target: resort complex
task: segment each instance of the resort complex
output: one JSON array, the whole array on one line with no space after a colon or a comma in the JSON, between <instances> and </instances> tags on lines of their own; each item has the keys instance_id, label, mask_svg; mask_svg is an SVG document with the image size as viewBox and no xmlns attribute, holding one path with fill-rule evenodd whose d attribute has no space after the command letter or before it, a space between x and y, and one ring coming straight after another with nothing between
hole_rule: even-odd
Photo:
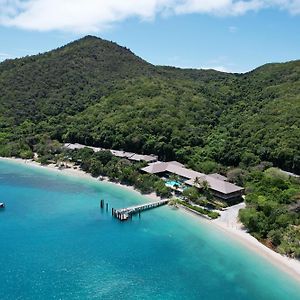
<instances>
[{"instance_id":1,"label":"resort complex","mask_svg":"<svg viewBox=\"0 0 300 300\"><path fill-rule=\"evenodd\" d=\"M141 170L147 173L155 174L166 179L167 185L176 191L182 192L187 186L193 186L200 189L203 187L203 183L207 183L214 196L215 196L224 200L233 199L241 197L244 189L243 188L228 182L226 177L216 173L208 175L189 169L185 168L181 163L175 161L167 162L162 162L158 161L150 164L146 167ZM172 178L172 175L176 175L179 179L171 181L173 180L168 181L169 178Z\"/></svg>"},{"instance_id":2,"label":"resort complex","mask_svg":"<svg viewBox=\"0 0 300 300\"><path fill-rule=\"evenodd\" d=\"M227 181L226 177L216 173L207 175L187 168L179 162L175 161L164 162L158 161L158 157L154 155L143 155L130 152L87 146L80 144L74 144L68 143L63 146L70 150L82 149L86 147L93 150L94 152L105 151L110 151L112 155L120 158L124 158L133 161L140 162L144 161L149 165L142 168L140 172L158 175L160 177L165 181L167 186L171 188L177 195L182 193L187 187L192 186L201 190L206 183L214 196L224 200L230 200L242 197L244 189Z\"/></svg>"},{"instance_id":3,"label":"resort complex","mask_svg":"<svg viewBox=\"0 0 300 300\"><path fill-rule=\"evenodd\" d=\"M67 300L113 299L176 300L300 300L300 0L233 0L229 1L173 0L124 0L120 1L48 0L0 0L0 229L0 300L62 299Z\"/></svg>"}]
</instances>

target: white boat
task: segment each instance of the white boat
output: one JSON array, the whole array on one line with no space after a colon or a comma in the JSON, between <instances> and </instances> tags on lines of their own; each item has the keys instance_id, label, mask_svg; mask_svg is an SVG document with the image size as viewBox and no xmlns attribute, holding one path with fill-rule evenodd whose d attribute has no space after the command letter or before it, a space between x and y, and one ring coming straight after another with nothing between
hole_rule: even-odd
<instances>
[{"instance_id":1,"label":"white boat","mask_svg":"<svg viewBox=\"0 0 300 300\"><path fill-rule=\"evenodd\" d=\"M5 204L4 203L0 203L0 208L5 208Z\"/></svg>"}]
</instances>

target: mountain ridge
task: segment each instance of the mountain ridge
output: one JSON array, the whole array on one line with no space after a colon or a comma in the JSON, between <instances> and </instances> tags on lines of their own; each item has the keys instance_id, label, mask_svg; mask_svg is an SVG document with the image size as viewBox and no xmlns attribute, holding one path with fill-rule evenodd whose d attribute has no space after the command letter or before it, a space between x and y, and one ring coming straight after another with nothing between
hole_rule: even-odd
<instances>
[{"instance_id":1,"label":"mountain ridge","mask_svg":"<svg viewBox=\"0 0 300 300\"><path fill-rule=\"evenodd\" d=\"M236 74L243 75L248 74L265 67L277 65L283 65L291 63L300 63L300 59L290 60L292 61L276 62L269 62L248 71L244 72L227 72L216 70L212 68L207 69L195 68L186 68L178 67L170 65L155 65L150 63L142 58L138 56L128 48L120 45L115 42L103 39L97 36L87 35L83 37L70 42L62 46L45 52L32 55L27 55L23 57L5 59L4 61L0 62L0 65L9 62L26 59L27 58L32 58L36 57L57 51L62 50L65 48L82 43L86 41L104 42L109 43L113 45L128 51L131 54L150 65L161 68L169 68L178 70L195 71L200 71L207 72L214 71L220 73L232 74Z\"/></svg>"}]
</instances>

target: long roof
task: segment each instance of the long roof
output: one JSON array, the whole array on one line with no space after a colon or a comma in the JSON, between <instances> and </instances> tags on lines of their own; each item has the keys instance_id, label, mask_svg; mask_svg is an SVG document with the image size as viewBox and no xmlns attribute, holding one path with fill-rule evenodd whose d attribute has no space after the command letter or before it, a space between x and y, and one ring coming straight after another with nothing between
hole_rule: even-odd
<instances>
[{"instance_id":1,"label":"long roof","mask_svg":"<svg viewBox=\"0 0 300 300\"><path fill-rule=\"evenodd\" d=\"M74 144L69 143L64 145L65 147L66 148L72 150L85 148L86 147L93 150L94 152L105 151L109 151L115 156L120 158L124 158L135 161L143 161L150 162L157 161L158 157L154 155L144 155L138 154L131 152L125 152L127 151L108 149L89 146L88 146L76 143Z\"/></svg>"},{"instance_id":2,"label":"long roof","mask_svg":"<svg viewBox=\"0 0 300 300\"><path fill-rule=\"evenodd\" d=\"M231 183L221 180L215 178L209 175L205 175L204 177L200 177L200 182L203 181L207 181L211 189L224 194L229 194L243 190L243 188ZM200 187L194 182L196 178L192 178L187 181L186 180L186 184L193 186Z\"/></svg>"},{"instance_id":3,"label":"long roof","mask_svg":"<svg viewBox=\"0 0 300 300\"><path fill-rule=\"evenodd\" d=\"M185 168L181 163L175 161L165 162L157 161L159 162L152 163L150 164L146 167L141 170L145 171L145 172L153 174L165 172L167 171L175 174L184 178L189 179L196 177L204 176L205 174L200 173L190 169Z\"/></svg>"},{"instance_id":4,"label":"long roof","mask_svg":"<svg viewBox=\"0 0 300 300\"><path fill-rule=\"evenodd\" d=\"M223 181L228 181L228 178L220 174L216 173L213 173L208 175L210 176Z\"/></svg>"},{"instance_id":5,"label":"long roof","mask_svg":"<svg viewBox=\"0 0 300 300\"><path fill-rule=\"evenodd\" d=\"M148 155L135 154L129 158L131 159L129 160L139 161L143 161L150 162L157 161L157 156L153 155Z\"/></svg>"},{"instance_id":6,"label":"long roof","mask_svg":"<svg viewBox=\"0 0 300 300\"><path fill-rule=\"evenodd\" d=\"M227 177L222 176L222 179L217 178L216 174L213 174L213 176L204 174L204 173L197 172L193 170L185 168L183 165L177 162L162 162L158 161L150 164L146 167L142 169L144 171L148 173L155 174L166 172L166 171L188 179L185 183L192 186L198 186L194 182L197 177L201 181L207 181L211 189L224 194L228 194L243 190L243 188L228 182L223 179Z\"/></svg>"},{"instance_id":7,"label":"long roof","mask_svg":"<svg viewBox=\"0 0 300 300\"><path fill-rule=\"evenodd\" d=\"M154 174L164 172L169 169L171 168L176 169L175 171L179 172L178 170L184 166L178 162L163 162L159 161L150 164L146 167L142 168L142 170L148 173ZM176 174L178 173L174 172L172 173L176 173Z\"/></svg>"}]
</instances>

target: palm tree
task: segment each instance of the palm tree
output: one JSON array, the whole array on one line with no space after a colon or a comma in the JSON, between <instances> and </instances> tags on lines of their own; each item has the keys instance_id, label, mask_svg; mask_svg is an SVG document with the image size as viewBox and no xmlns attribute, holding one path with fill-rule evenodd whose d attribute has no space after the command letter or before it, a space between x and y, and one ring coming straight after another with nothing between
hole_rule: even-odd
<instances>
[{"instance_id":1,"label":"palm tree","mask_svg":"<svg viewBox=\"0 0 300 300\"><path fill-rule=\"evenodd\" d=\"M180 180L179 176L175 174L171 174L169 177L170 180L178 182Z\"/></svg>"},{"instance_id":2,"label":"palm tree","mask_svg":"<svg viewBox=\"0 0 300 300\"><path fill-rule=\"evenodd\" d=\"M207 199L207 200L211 200L212 198L212 194L210 188L210 186L207 180L203 180L200 185L203 192L203 193Z\"/></svg>"},{"instance_id":3,"label":"palm tree","mask_svg":"<svg viewBox=\"0 0 300 300\"><path fill-rule=\"evenodd\" d=\"M210 186L207 180L203 179L200 177L196 177L194 180L194 184L197 188L201 189L202 193L203 193L207 200L211 200L212 198L211 189L210 191Z\"/></svg>"},{"instance_id":4,"label":"palm tree","mask_svg":"<svg viewBox=\"0 0 300 300\"><path fill-rule=\"evenodd\" d=\"M195 186L199 188L200 186L201 188L201 186L203 179L202 181L200 177L195 177L194 182L193 182Z\"/></svg>"},{"instance_id":5,"label":"palm tree","mask_svg":"<svg viewBox=\"0 0 300 300\"><path fill-rule=\"evenodd\" d=\"M180 178L179 176L175 174L171 174L169 178L169 180L170 180L175 182L174 187L176 190L180 187Z\"/></svg>"},{"instance_id":6,"label":"palm tree","mask_svg":"<svg viewBox=\"0 0 300 300\"><path fill-rule=\"evenodd\" d=\"M202 180L200 185L203 191L206 191L210 189L210 186L207 180Z\"/></svg>"},{"instance_id":7,"label":"palm tree","mask_svg":"<svg viewBox=\"0 0 300 300\"><path fill-rule=\"evenodd\" d=\"M178 199L174 198L172 198L169 202L168 204L173 207L176 208L178 208L178 203L179 203Z\"/></svg>"}]
</instances>

